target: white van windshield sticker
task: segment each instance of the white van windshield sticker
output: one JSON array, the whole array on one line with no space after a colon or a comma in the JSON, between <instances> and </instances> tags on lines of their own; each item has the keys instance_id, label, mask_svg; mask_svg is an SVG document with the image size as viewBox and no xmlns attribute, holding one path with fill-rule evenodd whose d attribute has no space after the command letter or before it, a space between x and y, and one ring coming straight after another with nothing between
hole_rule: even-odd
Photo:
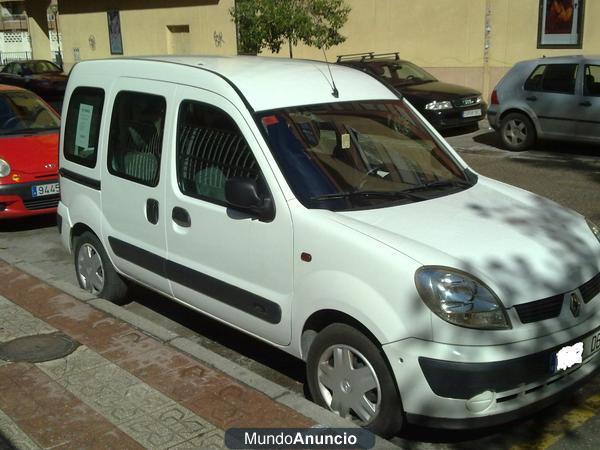
<instances>
[{"instance_id":1,"label":"white van windshield sticker","mask_svg":"<svg viewBox=\"0 0 600 450\"><path fill-rule=\"evenodd\" d=\"M89 138L91 125L91 121L93 110L93 106L85 104L80 104L77 124L75 144L77 148L75 150L76 154L78 154L81 147L84 151L89 147Z\"/></svg>"},{"instance_id":2,"label":"white van windshield sticker","mask_svg":"<svg viewBox=\"0 0 600 450\"><path fill-rule=\"evenodd\" d=\"M348 134L342 134L341 137L341 148L344 149L350 149L351 144L350 135Z\"/></svg>"}]
</instances>

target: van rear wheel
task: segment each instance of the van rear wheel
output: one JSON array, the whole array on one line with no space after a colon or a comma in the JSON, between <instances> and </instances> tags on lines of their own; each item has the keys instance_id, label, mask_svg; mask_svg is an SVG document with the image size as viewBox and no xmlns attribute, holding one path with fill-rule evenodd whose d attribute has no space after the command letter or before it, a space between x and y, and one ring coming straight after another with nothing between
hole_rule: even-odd
<instances>
[{"instance_id":1,"label":"van rear wheel","mask_svg":"<svg viewBox=\"0 0 600 450\"><path fill-rule=\"evenodd\" d=\"M333 324L322 330L315 338L310 348L307 359L307 379L311 395L316 403L346 418L352 419L360 425L381 436L388 437L395 435L402 426L403 412L401 402L391 373L378 346L362 333L350 326L343 324Z\"/></svg>"},{"instance_id":2,"label":"van rear wheel","mask_svg":"<svg viewBox=\"0 0 600 450\"><path fill-rule=\"evenodd\" d=\"M98 297L104 298L116 304L123 304L127 293L127 286L125 282L118 274L115 270L98 238L93 234L88 231L75 238L74 260L77 279L81 288Z\"/></svg>"}]
</instances>

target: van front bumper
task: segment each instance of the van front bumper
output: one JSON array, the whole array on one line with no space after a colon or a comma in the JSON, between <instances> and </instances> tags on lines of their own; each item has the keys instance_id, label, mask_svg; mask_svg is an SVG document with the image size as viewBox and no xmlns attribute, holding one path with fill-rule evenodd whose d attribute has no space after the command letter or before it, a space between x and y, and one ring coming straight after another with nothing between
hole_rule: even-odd
<instances>
[{"instance_id":1,"label":"van front bumper","mask_svg":"<svg viewBox=\"0 0 600 450\"><path fill-rule=\"evenodd\" d=\"M560 372L552 372L552 362L557 351L565 346L574 344L594 335L600 339L600 316L596 314L577 326L543 337L509 344L492 346L459 346L412 339L408 339L382 346L393 369L408 422L422 425L456 429L490 426L506 422L528 414L560 399L562 395L579 386L600 369L600 351L588 355L582 363Z\"/></svg>"}]
</instances>

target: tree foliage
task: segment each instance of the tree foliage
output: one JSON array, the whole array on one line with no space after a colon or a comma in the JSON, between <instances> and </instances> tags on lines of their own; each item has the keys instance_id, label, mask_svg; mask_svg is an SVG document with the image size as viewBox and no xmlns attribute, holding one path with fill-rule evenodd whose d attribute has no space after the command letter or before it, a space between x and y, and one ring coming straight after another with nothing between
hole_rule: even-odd
<instances>
[{"instance_id":1,"label":"tree foliage","mask_svg":"<svg viewBox=\"0 0 600 450\"><path fill-rule=\"evenodd\" d=\"M344 0L237 0L234 7L230 9L230 13L237 26L239 37L239 52L255 54L266 48L277 54L286 41L289 45L290 57L292 57L292 47L301 43L321 49L325 49L343 42L347 39L338 32L346 22L351 8L346 5Z\"/></svg>"}]
</instances>

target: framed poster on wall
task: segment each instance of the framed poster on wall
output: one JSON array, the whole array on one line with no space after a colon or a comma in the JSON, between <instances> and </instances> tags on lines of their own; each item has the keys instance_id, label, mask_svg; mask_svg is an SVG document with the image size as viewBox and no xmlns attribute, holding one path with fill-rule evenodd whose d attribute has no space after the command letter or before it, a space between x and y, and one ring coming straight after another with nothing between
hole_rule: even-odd
<instances>
[{"instance_id":1,"label":"framed poster on wall","mask_svg":"<svg viewBox=\"0 0 600 450\"><path fill-rule=\"evenodd\" d=\"M582 40L584 17L584 0L540 0L538 31L538 48L581 48L582 44Z\"/></svg>"},{"instance_id":2,"label":"framed poster on wall","mask_svg":"<svg viewBox=\"0 0 600 450\"><path fill-rule=\"evenodd\" d=\"M108 26L109 36L110 50L111 54L116 55L123 55L123 48L121 30L119 11L117 10L107 10Z\"/></svg>"}]
</instances>

